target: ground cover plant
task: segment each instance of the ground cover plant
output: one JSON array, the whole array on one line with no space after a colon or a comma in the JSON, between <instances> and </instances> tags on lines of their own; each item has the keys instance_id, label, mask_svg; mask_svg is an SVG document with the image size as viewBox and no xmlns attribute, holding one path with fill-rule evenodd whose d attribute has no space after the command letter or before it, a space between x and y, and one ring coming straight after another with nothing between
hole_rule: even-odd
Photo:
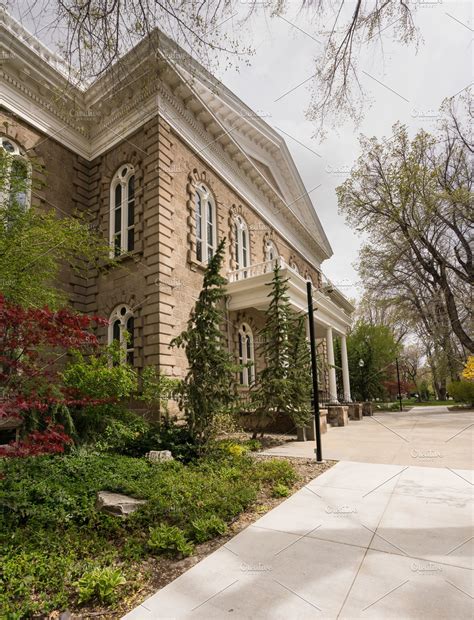
<instances>
[{"instance_id":1,"label":"ground cover plant","mask_svg":"<svg viewBox=\"0 0 474 620\"><path fill-rule=\"evenodd\" d=\"M207 457L184 464L176 460L159 464L151 463L146 459L101 452L96 449L75 449L70 454L29 457L21 459L3 459L0 464L1 501L0 552L3 559L0 575L0 606L5 617L16 619L46 615L67 609L105 607L111 610L141 587L146 571L143 567L151 557L178 558L192 554L196 545L224 534L234 519L253 504L263 488L277 496L295 483L297 475L288 461L260 460L249 457L248 446L227 441L215 444ZM148 501L139 510L124 520L95 510L96 493L100 490L115 491Z\"/></svg>"}]
</instances>

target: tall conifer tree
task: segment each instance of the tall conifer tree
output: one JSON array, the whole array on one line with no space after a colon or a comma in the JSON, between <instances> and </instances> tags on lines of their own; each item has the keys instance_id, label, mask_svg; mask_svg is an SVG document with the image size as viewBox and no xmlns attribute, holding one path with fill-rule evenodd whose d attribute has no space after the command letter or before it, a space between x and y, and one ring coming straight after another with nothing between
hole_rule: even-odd
<instances>
[{"instance_id":1,"label":"tall conifer tree","mask_svg":"<svg viewBox=\"0 0 474 620\"><path fill-rule=\"evenodd\" d=\"M304 315L297 314L291 307L289 298L287 280L282 277L280 267L275 264L272 281L267 285L271 287L269 306L265 313L265 326L259 331L260 350L265 366L258 375L256 385L252 392L252 408L259 415L262 427L264 418L274 418L280 415L289 416L297 426L304 425L310 416L311 375L309 354L305 334Z\"/></svg>"},{"instance_id":2,"label":"tall conifer tree","mask_svg":"<svg viewBox=\"0 0 474 620\"><path fill-rule=\"evenodd\" d=\"M228 351L227 344L220 327L224 320L223 303L225 296L226 279L220 275L224 255L225 239L223 239L209 262L204 275L203 286L189 320L187 329L172 341L170 345L184 348L187 357L189 370L182 384L179 396L179 402L185 414L190 431L196 443L203 450L212 437L216 427L216 421L219 416L230 412L236 399L235 380L236 365Z\"/></svg>"},{"instance_id":3,"label":"tall conifer tree","mask_svg":"<svg viewBox=\"0 0 474 620\"><path fill-rule=\"evenodd\" d=\"M306 316L299 314L294 316L291 324L289 340L290 342L290 356L291 360L289 369L288 378L290 385L290 410L289 414L297 427L305 426L309 421L312 415L311 406L312 377L311 372L311 360L305 328Z\"/></svg>"}]
</instances>

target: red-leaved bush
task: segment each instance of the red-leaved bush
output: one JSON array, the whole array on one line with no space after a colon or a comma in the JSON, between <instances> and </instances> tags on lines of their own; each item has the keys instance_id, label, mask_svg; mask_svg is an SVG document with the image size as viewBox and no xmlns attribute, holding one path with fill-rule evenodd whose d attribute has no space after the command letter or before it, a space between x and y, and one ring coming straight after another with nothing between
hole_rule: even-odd
<instances>
[{"instance_id":1,"label":"red-leaved bush","mask_svg":"<svg viewBox=\"0 0 474 620\"><path fill-rule=\"evenodd\" d=\"M0 446L0 456L18 457L37 456L47 454L55 454L64 452L65 446L72 443L72 439L64 432L64 428L60 425L49 425L45 431L33 431L23 440L16 442L12 442L9 446Z\"/></svg>"},{"instance_id":2,"label":"red-leaved bush","mask_svg":"<svg viewBox=\"0 0 474 620\"><path fill-rule=\"evenodd\" d=\"M71 440L60 426L55 425L47 418L52 406L90 404L91 400L65 390L58 376L59 360L67 355L68 351L75 349L86 351L98 347L97 337L91 331L94 325L107 324L105 320L95 316L82 315L66 308L56 311L45 308L24 308L9 302L0 293L0 418L24 418L34 412L36 417L42 421L42 430L35 430L24 440L3 452L8 455L23 456L30 454L56 453L62 451Z\"/></svg>"}]
</instances>

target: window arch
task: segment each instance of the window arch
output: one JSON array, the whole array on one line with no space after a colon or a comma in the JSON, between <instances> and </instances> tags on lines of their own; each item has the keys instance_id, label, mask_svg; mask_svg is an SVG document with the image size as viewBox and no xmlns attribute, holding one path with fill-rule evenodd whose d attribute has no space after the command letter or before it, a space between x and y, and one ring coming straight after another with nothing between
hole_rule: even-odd
<instances>
[{"instance_id":1,"label":"window arch","mask_svg":"<svg viewBox=\"0 0 474 620\"><path fill-rule=\"evenodd\" d=\"M209 189L203 184L199 184L196 188L195 193L195 224L196 246L196 259L201 262L206 262L211 259L216 249L217 243L217 227L215 203L212 195Z\"/></svg>"},{"instance_id":2,"label":"window arch","mask_svg":"<svg viewBox=\"0 0 474 620\"><path fill-rule=\"evenodd\" d=\"M28 208L30 200L30 187L31 169L25 153L15 142L6 136L0 136L0 155L6 159L4 173L4 186L0 188L0 196L1 204L8 208L17 206L24 210Z\"/></svg>"},{"instance_id":3,"label":"window arch","mask_svg":"<svg viewBox=\"0 0 474 620\"><path fill-rule=\"evenodd\" d=\"M109 323L108 341L110 345L114 342L119 342L123 350L124 358L128 364L134 365L134 351L135 329L133 311L126 304L121 304L115 308L110 317Z\"/></svg>"},{"instance_id":4,"label":"window arch","mask_svg":"<svg viewBox=\"0 0 474 620\"><path fill-rule=\"evenodd\" d=\"M236 269L242 269L250 266L250 240L248 227L244 219L238 214L234 219L234 229L235 243L234 247L235 251L235 257Z\"/></svg>"},{"instance_id":5,"label":"window arch","mask_svg":"<svg viewBox=\"0 0 474 620\"><path fill-rule=\"evenodd\" d=\"M118 169L112 180L110 188L110 242L113 249L114 256L133 251L134 247L135 196L135 174L134 167L130 164L125 164Z\"/></svg>"},{"instance_id":6,"label":"window arch","mask_svg":"<svg viewBox=\"0 0 474 620\"><path fill-rule=\"evenodd\" d=\"M291 261L289 265L292 270L296 273L299 274L300 272L298 267L295 261Z\"/></svg>"},{"instance_id":7,"label":"window arch","mask_svg":"<svg viewBox=\"0 0 474 620\"><path fill-rule=\"evenodd\" d=\"M255 361L254 338L251 328L245 323L243 323L240 328L238 334L238 350L239 364L243 366L239 373L239 383L243 386L251 386L255 381Z\"/></svg>"}]
</instances>

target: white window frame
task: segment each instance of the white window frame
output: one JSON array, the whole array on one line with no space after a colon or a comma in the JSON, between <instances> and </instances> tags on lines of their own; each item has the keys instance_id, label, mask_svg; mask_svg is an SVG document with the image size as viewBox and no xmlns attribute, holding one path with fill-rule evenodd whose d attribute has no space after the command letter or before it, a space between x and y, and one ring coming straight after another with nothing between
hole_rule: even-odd
<instances>
[{"instance_id":1,"label":"white window frame","mask_svg":"<svg viewBox=\"0 0 474 620\"><path fill-rule=\"evenodd\" d=\"M123 361L129 362L130 357L134 358L135 345L134 347L135 333L130 334L131 340L127 341L125 334L128 331L127 326L129 319L136 319L132 310L127 304L121 304L114 309L109 318L108 337L108 344L111 345L116 340L118 340L123 351ZM119 322L119 339L114 338L114 328L117 321Z\"/></svg>"},{"instance_id":2,"label":"white window frame","mask_svg":"<svg viewBox=\"0 0 474 620\"><path fill-rule=\"evenodd\" d=\"M135 228L136 194L136 180L135 169L131 164L127 163L122 165L116 172L113 177L110 187L110 207L109 230L109 239L111 247L111 256L118 256L133 251L134 245L131 248L128 241L130 230L133 236ZM120 230L115 231L115 213L117 208L121 208L120 217ZM120 206L116 205L115 195L117 186L121 186L121 195ZM134 177L134 190L132 199L129 195L129 185L131 177ZM133 221L129 222L129 206L133 201L134 213ZM120 246L116 249L115 239L120 234Z\"/></svg>"},{"instance_id":3,"label":"white window frame","mask_svg":"<svg viewBox=\"0 0 474 620\"><path fill-rule=\"evenodd\" d=\"M201 183L195 187L194 208L195 236L196 242L195 255L196 261L206 264L215 253L217 246L217 215L215 202L211 192L206 185Z\"/></svg>"},{"instance_id":4,"label":"white window frame","mask_svg":"<svg viewBox=\"0 0 474 620\"><path fill-rule=\"evenodd\" d=\"M26 183L25 192L21 192L24 196L24 202L22 206L25 211L30 207L31 199L31 165L25 153L14 140L5 135L0 135L0 148L10 157L10 161L6 169L6 183L2 193L0 189L0 201L3 205L5 198L5 194L9 197L8 204L10 204L11 197L10 184L10 179L13 163L16 159L20 161L25 165L26 171ZM8 150L4 145L9 144L14 150Z\"/></svg>"},{"instance_id":5,"label":"white window frame","mask_svg":"<svg viewBox=\"0 0 474 620\"><path fill-rule=\"evenodd\" d=\"M249 387L255 383L255 353L254 338L252 330L247 323L242 323L238 332L238 352L237 350L239 363L242 367L252 361L252 366L241 368L239 372L239 384L243 387Z\"/></svg>"},{"instance_id":6,"label":"white window frame","mask_svg":"<svg viewBox=\"0 0 474 620\"><path fill-rule=\"evenodd\" d=\"M234 244L234 249L235 253L234 257L236 264L236 268L237 270L249 267L251 263L250 248L250 238L249 229L244 219L239 215L234 218L234 233L235 237Z\"/></svg>"}]
</instances>

